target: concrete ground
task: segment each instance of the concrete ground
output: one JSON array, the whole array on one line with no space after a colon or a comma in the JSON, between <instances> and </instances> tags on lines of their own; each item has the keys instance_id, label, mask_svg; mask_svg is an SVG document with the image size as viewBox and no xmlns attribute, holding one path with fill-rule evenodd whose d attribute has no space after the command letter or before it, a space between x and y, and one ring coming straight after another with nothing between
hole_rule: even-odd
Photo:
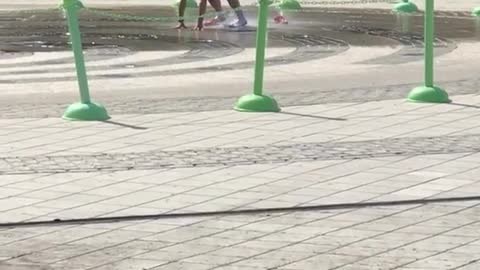
<instances>
[{"instance_id":1,"label":"concrete ground","mask_svg":"<svg viewBox=\"0 0 480 270\"><path fill-rule=\"evenodd\" d=\"M480 204L479 189L480 153L479 38L476 21L467 12L476 1L438 1L436 52L436 82L451 94L452 104L413 104L404 100L409 91L422 83L422 54L421 15L398 19L386 10L356 10L344 7L326 10L310 9L295 15L288 26L271 25L265 86L278 100L284 110L280 113L241 113L230 110L237 98L251 90L254 30L240 33L217 29L197 33L172 31L172 21L153 23L116 21L82 13L82 23L92 96L106 105L113 119L103 122L68 122L59 118L67 105L78 99L71 55L68 51L62 18L55 12L1 13L0 56L0 270L123 270L196 269L257 270L263 269L302 270L334 269L349 270L467 270L480 268ZM172 9L139 6L133 1L123 1L139 14L172 14ZM0 2L2 8L31 6L33 2L20 0L14 3ZM56 2L35 1L36 7L46 7ZM90 0L86 4L99 7L99 1ZM246 10L254 22L254 10Z\"/></svg>"},{"instance_id":2,"label":"concrete ground","mask_svg":"<svg viewBox=\"0 0 480 270\"><path fill-rule=\"evenodd\" d=\"M221 111L115 116L115 122L99 123L66 122L58 118L27 119L3 119L0 164L1 198L0 269L316 269L476 269L480 258L478 177L479 163L479 97L475 95L455 96L456 103L443 105L411 104L400 100L287 107L280 114L256 114ZM270 209L255 214L231 212L266 208ZM194 216L167 217L171 213L198 213ZM365 207L361 204L371 202L386 202L382 205ZM298 211L304 206L317 206L309 211ZM329 205L346 203L350 206L324 207ZM115 217L100 223L96 218ZM28 222L45 221L40 227ZM428 202L439 197L448 201ZM68 220L88 218L80 222ZM413 203L404 200L420 200Z\"/></svg>"},{"instance_id":3,"label":"concrete ground","mask_svg":"<svg viewBox=\"0 0 480 270\"><path fill-rule=\"evenodd\" d=\"M125 0L121 1L107 0L84 0L83 2L88 5L102 6L106 6L110 7L115 6L129 6L150 5L154 6L161 5L171 5L173 1L159 0ZM39 0L35 1L29 0L18 0L13 3L10 1L0 0L0 5L3 9L28 8L33 7L37 8L44 7L49 7L57 5L62 1L52 0ZM476 6L480 6L480 0L436 0L435 3L437 9L442 10L466 10L470 11ZM392 5L388 3L383 4L381 3L362 3L362 0L357 0L358 3L336 4L321 4L323 2L353 2L351 1L305 1L305 5L320 6L337 6L339 5L351 7L373 7L388 8ZM413 2L423 9L424 6L424 1L414 0ZM243 0L242 3L249 5L256 2L251 0ZM386 0L385 2L390 2ZM318 2L319 4L314 3Z\"/></svg>"}]
</instances>

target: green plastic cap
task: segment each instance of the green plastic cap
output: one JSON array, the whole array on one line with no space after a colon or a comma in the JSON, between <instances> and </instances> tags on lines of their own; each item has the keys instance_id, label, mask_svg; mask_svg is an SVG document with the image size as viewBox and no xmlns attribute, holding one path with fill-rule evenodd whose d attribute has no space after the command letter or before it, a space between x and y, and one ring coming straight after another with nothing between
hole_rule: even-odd
<instances>
[{"instance_id":1,"label":"green plastic cap","mask_svg":"<svg viewBox=\"0 0 480 270\"><path fill-rule=\"evenodd\" d=\"M472 16L480 17L480 7L476 8L475 8L472 13L474 15Z\"/></svg>"},{"instance_id":2,"label":"green plastic cap","mask_svg":"<svg viewBox=\"0 0 480 270\"><path fill-rule=\"evenodd\" d=\"M198 6L196 1L194 0L186 0L186 8L197 8ZM181 0L177 0L174 2L174 6L177 7L179 6Z\"/></svg>"},{"instance_id":3,"label":"green plastic cap","mask_svg":"<svg viewBox=\"0 0 480 270\"><path fill-rule=\"evenodd\" d=\"M412 102L423 103L447 103L451 102L451 101L447 92L441 88L436 86L430 87L424 86L419 87L415 88L409 93L408 97L408 101Z\"/></svg>"},{"instance_id":4,"label":"green plastic cap","mask_svg":"<svg viewBox=\"0 0 480 270\"><path fill-rule=\"evenodd\" d=\"M276 101L273 97L266 95L260 95L250 94L240 98L237 102L234 109L238 111L245 112L280 112L281 109Z\"/></svg>"},{"instance_id":5,"label":"green plastic cap","mask_svg":"<svg viewBox=\"0 0 480 270\"><path fill-rule=\"evenodd\" d=\"M418 7L413 3L407 0L403 0L402 2L396 4L393 8L393 12L398 13L413 13L418 11Z\"/></svg>"},{"instance_id":6,"label":"green plastic cap","mask_svg":"<svg viewBox=\"0 0 480 270\"><path fill-rule=\"evenodd\" d=\"M63 119L67 120L76 121L104 121L110 119L110 117L107 112L103 105L94 103L74 103L68 107L63 116Z\"/></svg>"},{"instance_id":7,"label":"green plastic cap","mask_svg":"<svg viewBox=\"0 0 480 270\"><path fill-rule=\"evenodd\" d=\"M283 0L278 4L278 8L282 10L301 10L302 8L300 2L296 0Z\"/></svg>"}]
</instances>

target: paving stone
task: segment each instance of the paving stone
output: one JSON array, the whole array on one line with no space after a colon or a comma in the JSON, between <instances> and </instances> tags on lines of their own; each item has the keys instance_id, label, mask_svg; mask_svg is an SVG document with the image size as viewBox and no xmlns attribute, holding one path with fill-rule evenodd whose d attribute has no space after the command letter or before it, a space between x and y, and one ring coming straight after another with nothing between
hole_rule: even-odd
<instances>
[{"instance_id":1,"label":"paving stone","mask_svg":"<svg viewBox=\"0 0 480 270\"><path fill-rule=\"evenodd\" d=\"M65 163L64 159L77 161L76 166L86 172L109 171L126 171L139 168L143 170L148 169L171 168L224 166L238 164L276 163L280 162L309 161L335 159L351 159L396 156L421 155L430 155L448 153L469 153L478 151L477 147L480 137L475 135L463 136L389 139L368 142L368 144L357 142L297 144L284 146L251 147L231 148L216 148L201 150L195 150L122 154L113 154L86 156L71 156L59 157L53 156L48 159L56 164L49 163L46 168L42 163L43 157L17 157L19 163L13 167L4 167L0 169L3 174L21 174L27 172L41 173L46 171L51 172L67 172L71 171L68 167L69 162ZM182 156L193 153L199 157L194 159L184 158ZM251 153L261 154L261 158L252 157ZM284 156L283 151L292 151L288 156ZM236 157L236 152L240 152L242 157L240 159ZM395 166L409 166L403 162ZM411 162L419 166L418 159ZM421 140L423 150L419 150ZM416 147L409 147L415 142ZM31 168L26 172L24 168Z\"/></svg>"}]
</instances>

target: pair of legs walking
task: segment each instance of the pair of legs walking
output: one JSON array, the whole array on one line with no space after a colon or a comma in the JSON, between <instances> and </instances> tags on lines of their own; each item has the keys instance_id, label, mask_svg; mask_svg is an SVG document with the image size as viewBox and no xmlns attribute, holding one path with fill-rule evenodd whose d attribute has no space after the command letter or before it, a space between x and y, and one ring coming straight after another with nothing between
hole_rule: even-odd
<instances>
[{"instance_id":1,"label":"pair of legs walking","mask_svg":"<svg viewBox=\"0 0 480 270\"><path fill-rule=\"evenodd\" d=\"M201 0L199 8L199 17L197 23L196 30L202 30L204 26L210 26L218 24L226 20L225 16L224 16L221 4L221 0L208 0L211 6L213 7L217 14L214 19L208 21L204 23L204 19L203 17L206 12L207 0ZM247 23L247 21L242 10L241 9L239 0L228 0L229 5L235 11L237 18L235 22L229 25L229 27L236 28L245 26ZM186 28L183 18L185 14L186 4L186 0L181 0L179 6L179 15L180 19L177 28L178 29Z\"/></svg>"}]
</instances>

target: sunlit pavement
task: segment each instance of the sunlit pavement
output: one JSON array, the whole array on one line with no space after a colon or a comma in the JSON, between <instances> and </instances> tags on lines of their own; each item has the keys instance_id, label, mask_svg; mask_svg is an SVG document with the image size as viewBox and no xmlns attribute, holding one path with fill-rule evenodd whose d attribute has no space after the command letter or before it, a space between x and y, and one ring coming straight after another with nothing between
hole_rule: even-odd
<instances>
[{"instance_id":1,"label":"sunlit pavement","mask_svg":"<svg viewBox=\"0 0 480 270\"><path fill-rule=\"evenodd\" d=\"M451 94L452 104L415 104L404 101L409 91L422 83L422 60L421 15L410 18L411 28L401 32L403 23L387 10L356 10L341 8L300 13L289 26L271 25L265 88L275 96L283 110L279 113L242 113L231 110L237 98L251 90L254 53L254 32L233 33L219 28L200 33L172 30L173 23L151 23L104 20L85 13L81 20L93 99L103 102L113 119L105 122L67 122L60 118L66 106L78 99L71 54L67 49L65 29L58 12L1 13L0 114L0 270L94 269L99 270L196 269L374 270L480 269L480 200L479 196L480 148L479 50L475 20L468 15L468 1L455 2L465 11L445 11L437 16L436 81ZM174 13L172 8L147 9L129 1L139 13ZM453 7L453 1L437 1L440 8ZM84 1L89 5L96 6L100 1ZM32 2L18 0L14 6ZM246 11L254 19L253 8ZM56 3L36 1L37 5ZM0 7L11 5L3 0Z\"/></svg>"}]
</instances>

